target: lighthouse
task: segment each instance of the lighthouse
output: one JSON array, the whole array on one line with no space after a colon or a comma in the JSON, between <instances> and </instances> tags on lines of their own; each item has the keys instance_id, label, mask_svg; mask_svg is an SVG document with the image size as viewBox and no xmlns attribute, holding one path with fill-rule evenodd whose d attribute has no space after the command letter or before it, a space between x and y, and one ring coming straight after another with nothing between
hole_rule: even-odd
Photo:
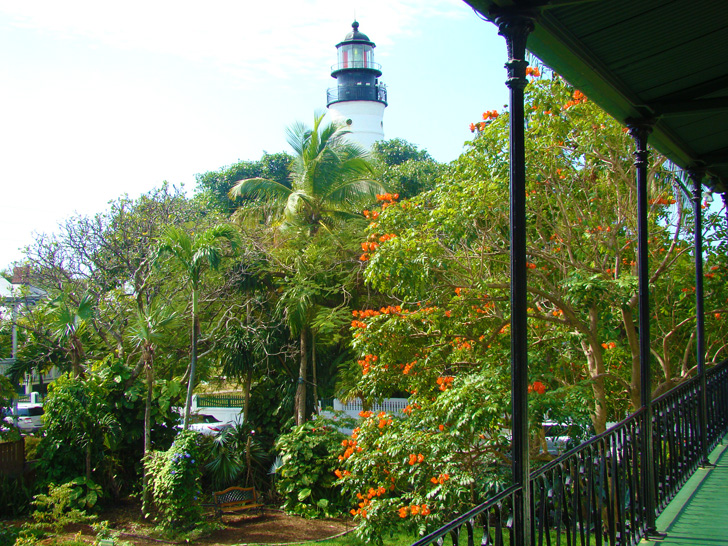
<instances>
[{"instance_id":1,"label":"lighthouse","mask_svg":"<svg viewBox=\"0 0 728 546\"><path fill-rule=\"evenodd\" d=\"M359 31L359 23L354 21L352 28L343 41L336 45L337 51L337 63L331 67L331 76L336 79L337 86L327 90L327 106L331 120L337 124L347 126L352 133L348 137L369 149L375 141L384 139L383 116L387 103L387 87L379 81L381 74L381 66L374 62L373 50L375 45L366 35Z\"/></svg>"}]
</instances>

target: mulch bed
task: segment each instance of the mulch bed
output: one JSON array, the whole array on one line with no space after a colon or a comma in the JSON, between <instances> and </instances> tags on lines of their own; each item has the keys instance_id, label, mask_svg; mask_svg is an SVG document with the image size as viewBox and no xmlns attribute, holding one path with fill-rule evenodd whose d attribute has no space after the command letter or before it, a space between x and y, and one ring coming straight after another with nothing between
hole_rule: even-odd
<instances>
[{"instance_id":1,"label":"mulch bed","mask_svg":"<svg viewBox=\"0 0 728 546\"><path fill-rule=\"evenodd\" d=\"M213 532L208 536L194 540L195 544L207 546L226 546L250 544L285 544L306 542L327 539L354 529L351 522L340 520L311 520L289 515L277 510L266 509L261 513L238 515L224 515L223 520L225 528ZM111 508L106 509L98 515L98 521L108 520L113 531L121 531L117 541L126 541L138 546L162 546L179 543L150 537L155 525L142 521L139 503L123 502ZM75 538L80 531L80 539L92 544L96 535L89 525L73 525L67 527L61 538L69 540ZM209 521L216 521L212 510L209 515ZM22 524L22 520L8 523Z\"/></svg>"}]
</instances>

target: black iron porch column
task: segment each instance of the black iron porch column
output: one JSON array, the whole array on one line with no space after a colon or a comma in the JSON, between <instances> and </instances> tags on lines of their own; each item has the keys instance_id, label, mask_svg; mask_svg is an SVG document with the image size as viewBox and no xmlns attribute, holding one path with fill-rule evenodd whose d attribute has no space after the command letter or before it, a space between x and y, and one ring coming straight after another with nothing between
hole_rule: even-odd
<instances>
[{"instance_id":1,"label":"black iron porch column","mask_svg":"<svg viewBox=\"0 0 728 546\"><path fill-rule=\"evenodd\" d=\"M646 531L647 536L654 536L658 534L656 530L656 511L653 437L653 418L651 390L650 315L648 241L649 236L648 221L647 177L648 161L647 139L653 124L646 120L627 120L629 131L635 142L634 161L636 172L638 228L638 308L640 368L640 394L641 404L644 411L644 432L641 436L641 466L643 470L643 495L645 511Z\"/></svg>"},{"instance_id":2,"label":"black iron porch column","mask_svg":"<svg viewBox=\"0 0 728 546\"><path fill-rule=\"evenodd\" d=\"M527 38L534 28L533 18L529 14L517 13L506 13L497 15L495 20L500 33L507 41L508 59L506 66L509 75L506 84L510 91L510 136L509 140L510 160L510 241L511 289L511 363L512 385L512 443L513 457L512 468L514 483L522 488L514 509L515 546L531 545L531 505L529 479L528 420L527 295L525 138L524 90L527 84L526 73L527 62L525 58Z\"/></svg>"},{"instance_id":3,"label":"black iron porch column","mask_svg":"<svg viewBox=\"0 0 728 546\"><path fill-rule=\"evenodd\" d=\"M701 466L711 466L708 457L707 407L707 389L705 371L705 334L704 311L703 258L702 219L702 182L704 175L704 169L695 167L687 171L693 183L692 196L694 216L694 234L696 309L696 335L697 341L696 346L697 368L700 386L699 403L701 457Z\"/></svg>"}]
</instances>

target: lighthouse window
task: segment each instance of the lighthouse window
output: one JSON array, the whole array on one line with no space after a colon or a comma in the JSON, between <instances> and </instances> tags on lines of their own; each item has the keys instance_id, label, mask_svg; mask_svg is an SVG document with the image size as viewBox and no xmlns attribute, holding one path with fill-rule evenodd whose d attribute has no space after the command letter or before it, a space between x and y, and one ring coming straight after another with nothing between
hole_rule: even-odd
<instances>
[{"instance_id":1,"label":"lighthouse window","mask_svg":"<svg viewBox=\"0 0 728 546\"><path fill-rule=\"evenodd\" d=\"M339 65L343 68L370 68L373 61L373 52L371 46L363 44L347 44L340 47L338 52L339 58Z\"/></svg>"}]
</instances>

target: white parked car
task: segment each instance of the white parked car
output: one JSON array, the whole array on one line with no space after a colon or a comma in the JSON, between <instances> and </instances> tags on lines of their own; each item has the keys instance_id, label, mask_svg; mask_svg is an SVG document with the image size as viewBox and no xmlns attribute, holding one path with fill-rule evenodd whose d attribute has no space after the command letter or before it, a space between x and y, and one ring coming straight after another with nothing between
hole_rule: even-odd
<instances>
[{"instance_id":1,"label":"white parked car","mask_svg":"<svg viewBox=\"0 0 728 546\"><path fill-rule=\"evenodd\" d=\"M190 417L189 429L204 435L215 435L220 433L224 430L231 427L232 423L224 423L212 415L204 414L192 414Z\"/></svg>"},{"instance_id":2,"label":"white parked car","mask_svg":"<svg viewBox=\"0 0 728 546\"><path fill-rule=\"evenodd\" d=\"M18 418L17 424L22 433L30 433L35 432L41 429L43 425L41 418L44 412L43 406L39 404L19 403L17 412ZM7 423L12 424L14 419L12 413L12 409L8 408L2 408L3 420Z\"/></svg>"}]
</instances>

